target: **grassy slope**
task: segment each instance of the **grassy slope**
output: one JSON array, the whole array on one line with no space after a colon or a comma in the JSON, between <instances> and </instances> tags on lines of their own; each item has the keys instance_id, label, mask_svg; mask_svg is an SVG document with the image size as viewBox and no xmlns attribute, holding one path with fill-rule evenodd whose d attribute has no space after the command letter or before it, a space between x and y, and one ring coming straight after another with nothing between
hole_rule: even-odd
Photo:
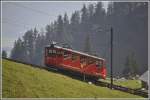
<instances>
[{"instance_id":1,"label":"grassy slope","mask_svg":"<svg viewBox=\"0 0 150 100\"><path fill-rule=\"evenodd\" d=\"M129 80L125 81L114 81L115 84L127 87L135 89L141 88L141 82L138 80Z\"/></svg>"},{"instance_id":2,"label":"grassy slope","mask_svg":"<svg viewBox=\"0 0 150 100\"><path fill-rule=\"evenodd\" d=\"M3 88L2 89L2 95L4 98L9 97L23 97L21 98L29 97L27 98L34 97L42 97L46 98L50 97L51 98L55 97L66 98L76 98L80 97L85 98L89 98L87 97L93 98L91 97L98 98L96 97L103 98L139 98L139 96L137 96L130 94L114 90L111 90L107 88L88 84L77 80L75 80L69 77L62 75L46 71L46 70L35 68L22 64L20 64L13 62L5 60L2 60L3 69L2 76L3 79L2 84Z\"/></svg>"},{"instance_id":3,"label":"grassy slope","mask_svg":"<svg viewBox=\"0 0 150 100\"><path fill-rule=\"evenodd\" d=\"M113 82L114 84L119 85L130 88L135 89L141 88L141 81L139 80L128 80L122 81L116 80L118 81L114 80ZM110 79L108 80L102 80L101 78L101 82L102 81L110 83Z\"/></svg>"}]
</instances>

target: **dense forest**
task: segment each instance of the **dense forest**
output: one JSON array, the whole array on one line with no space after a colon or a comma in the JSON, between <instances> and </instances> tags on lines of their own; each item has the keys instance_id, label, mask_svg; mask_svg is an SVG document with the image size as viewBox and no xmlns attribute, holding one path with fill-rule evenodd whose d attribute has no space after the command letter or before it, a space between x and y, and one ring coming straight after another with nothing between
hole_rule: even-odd
<instances>
[{"instance_id":1,"label":"dense forest","mask_svg":"<svg viewBox=\"0 0 150 100\"><path fill-rule=\"evenodd\" d=\"M63 15L59 15L57 19L50 24L45 26L45 30L37 30L36 28L32 29L26 31L22 37L15 41L14 46L11 52L11 58L14 59L23 61L36 64L43 65L44 53L44 47L50 44L51 41L55 41L62 44L67 44L71 46L75 50L77 50L101 57L106 59L107 67L109 74L110 66L110 27L113 27L114 33L114 39L113 44L114 48L113 53L113 67L115 76L133 75L139 74L139 75L148 70L148 3L142 2L110 2L106 11L103 6L103 2L97 2L99 3L87 5L89 6L84 5L80 11L74 11L69 20L67 13Z\"/></svg>"}]
</instances>

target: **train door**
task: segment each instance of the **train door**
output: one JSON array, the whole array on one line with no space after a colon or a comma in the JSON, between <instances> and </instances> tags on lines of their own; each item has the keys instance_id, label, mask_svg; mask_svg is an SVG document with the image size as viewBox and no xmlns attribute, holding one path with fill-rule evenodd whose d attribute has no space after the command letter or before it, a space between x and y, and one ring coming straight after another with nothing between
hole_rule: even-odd
<instances>
[{"instance_id":1,"label":"train door","mask_svg":"<svg viewBox=\"0 0 150 100\"><path fill-rule=\"evenodd\" d=\"M72 53L71 56L71 66L73 67L80 68L80 62L79 55L74 53Z\"/></svg>"},{"instance_id":2,"label":"train door","mask_svg":"<svg viewBox=\"0 0 150 100\"><path fill-rule=\"evenodd\" d=\"M85 73L92 75L95 73L95 66L94 68L95 64L95 60L93 58L89 57L88 57L84 60L86 60L86 66L84 68Z\"/></svg>"},{"instance_id":3,"label":"train door","mask_svg":"<svg viewBox=\"0 0 150 100\"><path fill-rule=\"evenodd\" d=\"M57 65L61 64L63 59L63 51L59 49L56 50L57 56L56 54L57 59L56 57L57 60L56 62L57 64Z\"/></svg>"},{"instance_id":4,"label":"train door","mask_svg":"<svg viewBox=\"0 0 150 100\"><path fill-rule=\"evenodd\" d=\"M66 65L70 65L71 63L71 53L69 51L65 50L63 52L63 64Z\"/></svg>"},{"instance_id":5,"label":"train door","mask_svg":"<svg viewBox=\"0 0 150 100\"><path fill-rule=\"evenodd\" d=\"M80 56L80 60L81 68L82 70L86 65L87 67L87 60L86 56Z\"/></svg>"}]
</instances>

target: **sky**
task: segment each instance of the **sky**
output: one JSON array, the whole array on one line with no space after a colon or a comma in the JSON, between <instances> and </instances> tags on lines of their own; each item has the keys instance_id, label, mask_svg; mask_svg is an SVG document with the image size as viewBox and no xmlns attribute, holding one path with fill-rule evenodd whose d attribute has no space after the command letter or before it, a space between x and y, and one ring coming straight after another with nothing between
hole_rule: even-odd
<instances>
[{"instance_id":1,"label":"sky","mask_svg":"<svg viewBox=\"0 0 150 100\"><path fill-rule=\"evenodd\" d=\"M6 50L9 56L10 54L10 52L13 47L15 40L16 40L20 37L21 38L27 30L31 29L36 27L38 30L45 29L45 26L50 23L57 19L57 17L59 14L64 15L65 11L67 13L69 18L70 18L72 13L76 10L81 10L81 9L83 5L84 4L88 5L92 3L93 4L97 3L94 1L80 1L72 2L74 1L68 2L64 1L58 2L54 1L52 2L2 2L2 22L1 20L2 26L2 50ZM106 0L104 3L104 7L107 8L107 6L108 2Z\"/></svg>"}]
</instances>

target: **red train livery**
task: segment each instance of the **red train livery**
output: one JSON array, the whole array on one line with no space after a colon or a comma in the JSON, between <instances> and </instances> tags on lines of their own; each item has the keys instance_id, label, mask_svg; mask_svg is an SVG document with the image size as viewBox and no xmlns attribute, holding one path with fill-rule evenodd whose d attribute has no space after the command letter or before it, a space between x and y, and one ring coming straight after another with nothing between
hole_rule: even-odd
<instances>
[{"instance_id":1,"label":"red train livery","mask_svg":"<svg viewBox=\"0 0 150 100\"><path fill-rule=\"evenodd\" d=\"M101 58L84 53L80 52L67 48L62 47L52 44L49 46L45 47L45 65L50 67L52 66L56 68L62 69L66 69L67 71L71 71L80 73L80 74L88 76L97 78L101 78L105 79L106 77L106 73L107 73L106 71L105 60Z\"/></svg>"}]
</instances>

